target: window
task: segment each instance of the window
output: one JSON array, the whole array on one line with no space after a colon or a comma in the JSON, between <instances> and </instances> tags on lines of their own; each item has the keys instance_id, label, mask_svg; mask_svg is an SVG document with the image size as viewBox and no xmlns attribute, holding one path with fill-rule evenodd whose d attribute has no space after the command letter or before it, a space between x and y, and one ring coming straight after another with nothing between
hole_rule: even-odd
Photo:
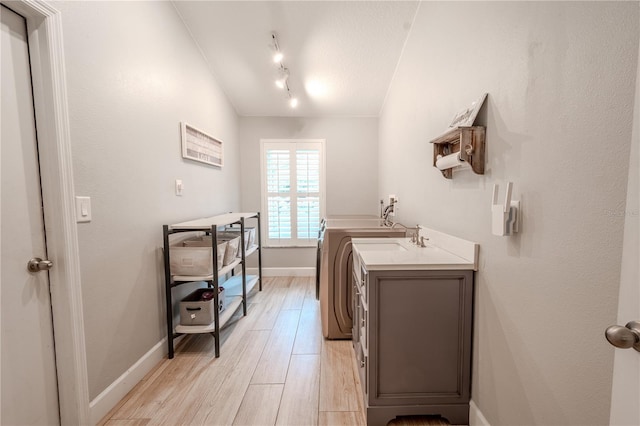
<instances>
[{"instance_id":1,"label":"window","mask_svg":"<svg viewBox=\"0 0 640 426\"><path fill-rule=\"evenodd\" d=\"M320 219L324 213L324 140L261 140L262 171L262 211L266 221L264 240L266 246L315 246L317 239Z\"/></svg>"}]
</instances>

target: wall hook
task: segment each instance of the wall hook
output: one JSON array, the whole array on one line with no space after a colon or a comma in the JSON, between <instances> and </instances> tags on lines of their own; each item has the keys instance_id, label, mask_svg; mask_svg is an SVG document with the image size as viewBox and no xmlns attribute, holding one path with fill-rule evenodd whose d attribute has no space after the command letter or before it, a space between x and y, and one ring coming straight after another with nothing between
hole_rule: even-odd
<instances>
[{"instance_id":1,"label":"wall hook","mask_svg":"<svg viewBox=\"0 0 640 426\"><path fill-rule=\"evenodd\" d=\"M519 231L519 219L520 201L512 201L512 196L513 182L508 182L504 201L501 205L498 201L499 184L494 184L492 202L492 234L499 236L509 236Z\"/></svg>"}]
</instances>

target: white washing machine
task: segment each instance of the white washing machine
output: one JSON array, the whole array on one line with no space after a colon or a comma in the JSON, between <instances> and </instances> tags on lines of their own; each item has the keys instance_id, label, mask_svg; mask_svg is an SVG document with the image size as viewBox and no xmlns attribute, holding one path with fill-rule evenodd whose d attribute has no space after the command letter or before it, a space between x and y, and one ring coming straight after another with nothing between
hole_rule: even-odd
<instances>
[{"instance_id":1,"label":"white washing machine","mask_svg":"<svg viewBox=\"0 0 640 426\"><path fill-rule=\"evenodd\" d=\"M381 219L371 216L359 216L358 218L346 217L337 218L331 217L323 220L319 231L316 283L320 301L323 336L329 339L350 339L352 335L352 291L353 277L352 272L353 260L351 238L377 237L402 237L407 232L403 229L394 229L384 226Z\"/></svg>"}]
</instances>

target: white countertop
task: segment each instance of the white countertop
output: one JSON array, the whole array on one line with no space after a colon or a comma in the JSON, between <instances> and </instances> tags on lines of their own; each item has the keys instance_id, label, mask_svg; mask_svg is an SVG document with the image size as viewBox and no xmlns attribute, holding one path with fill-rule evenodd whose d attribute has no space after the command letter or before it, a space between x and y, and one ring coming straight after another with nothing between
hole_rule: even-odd
<instances>
[{"instance_id":1,"label":"white countertop","mask_svg":"<svg viewBox=\"0 0 640 426\"><path fill-rule=\"evenodd\" d=\"M352 238L354 252L359 256L368 270L477 270L479 246L475 243L444 234L424 227L424 234L429 237L425 247L420 247L412 243L409 238Z\"/></svg>"},{"instance_id":2,"label":"white countertop","mask_svg":"<svg viewBox=\"0 0 640 426\"><path fill-rule=\"evenodd\" d=\"M341 220L362 219L381 219L377 216L368 214L350 214L352 215L346 214L348 215L329 215L325 216L324 220Z\"/></svg>"},{"instance_id":3,"label":"white countertop","mask_svg":"<svg viewBox=\"0 0 640 426\"><path fill-rule=\"evenodd\" d=\"M382 228L391 229L384 226L382 219L373 217L371 218L330 218L326 219L325 225L326 229L375 229Z\"/></svg>"}]
</instances>

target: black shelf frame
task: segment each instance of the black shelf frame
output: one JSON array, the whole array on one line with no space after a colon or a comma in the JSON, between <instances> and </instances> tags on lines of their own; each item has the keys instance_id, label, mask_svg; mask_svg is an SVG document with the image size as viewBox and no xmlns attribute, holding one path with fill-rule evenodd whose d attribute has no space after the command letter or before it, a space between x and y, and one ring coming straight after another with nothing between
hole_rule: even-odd
<instances>
[{"instance_id":1,"label":"black shelf frame","mask_svg":"<svg viewBox=\"0 0 640 426\"><path fill-rule=\"evenodd\" d=\"M240 217L239 220L220 224L212 224L208 228L194 229L171 229L169 225L163 225L163 249L165 281L165 292L168 354L169 360L175 357L174 339L184 334L174 332L173 313L173 302L172 289L186 283L205 281L208 287L214 289L214 306L219 307L219 274L217 250L218 241L217 232L219 226L240 225L240 236L241 258L240 263L242 270L242 296L243 316L247 316L246 277L246 250L244 237L245 233L245 220L254 218L258 221L256 229L258 245L257 249L258 255L258 279L259 291L262 291L262 262L261 227L260 212L256 212L253 216ZM170 264L170 244L169 237L174 234L199 231L211 235L212 243L212 280L175 281L171 275ZM214 337L215 357L220 357L220 313L217 307L214 311L214 329L210 334Z\"/></svg>"}]
</instances>

